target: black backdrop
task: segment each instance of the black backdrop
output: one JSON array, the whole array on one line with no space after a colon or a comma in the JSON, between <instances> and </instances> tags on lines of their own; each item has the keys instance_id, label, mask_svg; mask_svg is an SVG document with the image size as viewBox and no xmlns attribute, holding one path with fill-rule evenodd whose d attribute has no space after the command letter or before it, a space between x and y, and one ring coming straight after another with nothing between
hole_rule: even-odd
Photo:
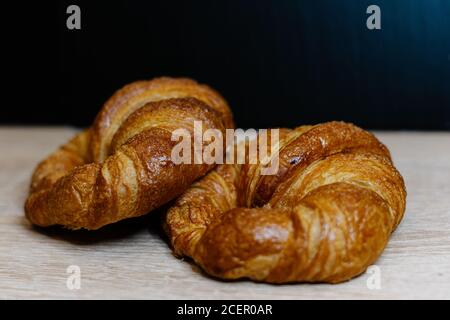
<instances>
[{"instance_id":1,"label":"black backdrop","mask_svg":"<svg viewBox=\"0 0 450 320\"><path fill-rule=\"evenodd\" d=\"M33 83L44 88L45 98L38 99L24 112L23 108L0 108L0 123L89 125L102 104L114 90L128 82L162 75L191 77L212 86L222 93L232 107L238 127L254 127L293 126L336 119L354 122L363 127L377 129L450 129L450 0L433 0L261 1L73 1L58 1L45 12L50 26L45 32L39 29L27 30L28 39L33 45L30 53L43 59L32 61L43 74ZM375 3L381 7L382 30L371 31L366 28L366 7ZM67 30L66 25L66 7L75 3L81 7L81 30ZM45 88L52 88L49 96Z\"/></svg>"}]
</instances>

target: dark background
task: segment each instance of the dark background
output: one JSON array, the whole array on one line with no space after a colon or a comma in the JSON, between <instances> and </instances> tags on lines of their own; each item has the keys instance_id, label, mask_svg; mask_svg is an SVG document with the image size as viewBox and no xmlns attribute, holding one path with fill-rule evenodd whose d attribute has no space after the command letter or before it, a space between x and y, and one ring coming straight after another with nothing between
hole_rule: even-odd
<instances>
[{"instance_id":1,"label":"dark background","mask_svg":"<svg viewBox=\"0 0 450 320\"><path fill-rule=\"evenodd\" d=\"M238 127L255 127L294 126L331 120L346 120L370 129L450 129L450 0L436 0L258 1L56 1L45 10L45 18L29 11L42 24L26 29L27 47L21 53L33 69L27 84L31 83L37 93L34 102L23 107L0 107L0 122L4 124L62 124L88 126L103 103L116 89L129 82L163 75L192 77L217 89L230 102ZM373 31L366 29L366 7L374 3L381 7L382 29ZM74 3L81 7L81 30L67 30L66 25L66 7Z\"/></svg>"}]
</instances>

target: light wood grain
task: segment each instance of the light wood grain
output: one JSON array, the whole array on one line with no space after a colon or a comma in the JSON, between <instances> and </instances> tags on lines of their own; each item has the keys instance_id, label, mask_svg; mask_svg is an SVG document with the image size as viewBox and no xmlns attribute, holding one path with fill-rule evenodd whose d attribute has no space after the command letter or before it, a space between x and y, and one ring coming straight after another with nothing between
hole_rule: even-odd
<instances>
[{"instance_id":1,"label":"light wood grain","mask_svg":"<svg viewBox=\"0 0 450 320\"><path fill-rule=\"evenodd\" d=\"M248 281L224 282L208 278L189 263L173 257L170 250L161 233L158 214L152 214L142 218L126 221L94 232L72 232L54 228L46 230L33 228L24 218L23 203L27 193L30 176L37 162L71 136L76 130L68 128L0 128L0 298L80 298L195 299L342 299L349 298L378 299L450 298L450 133L400 132L377 132L377 136L390 148L397 166L405 179L408 191L407 208L405 218L392 237L386 250L376 264L381 270L381 290L370 290L367 286L368 274L338 285L318 284L271 285L254 283ZM81 269L81 290L69 290L66 286L66 268L70 265L78 265Z\"/></svg>"}]
</instances>

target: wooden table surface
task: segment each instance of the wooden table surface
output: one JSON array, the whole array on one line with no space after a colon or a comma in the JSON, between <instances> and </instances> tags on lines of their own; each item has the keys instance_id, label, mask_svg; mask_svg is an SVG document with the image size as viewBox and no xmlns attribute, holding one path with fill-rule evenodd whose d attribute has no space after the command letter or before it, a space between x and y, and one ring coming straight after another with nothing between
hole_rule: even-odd
<instances>
[{"instance_id":1,"label":"wooden table surface","mask_svg":"<svg viewBox=\"0 0 450 320\"><path fill-rule=\"evenodd\" d=\"M60 228L40 229L32 227L24 217L23 205L28 189L30 176L37 162L71 136L76 130L68 128L4 128L0 129L0 298L54 298L61 299L81 298L184 299L343 299L347 298L378 299L450 298L450 132L376 132L377 136L390 148L396 165L404 177L408 192L406 213L403 221L393 235L388 246L376 264L380 281L380 289L367 285L374 275L366 273L350 281L338 285L316 284L267 285L247 281L225 282L209 278L188 262L177 259L172 254L161 231L158 213L108 226L96 232L79 231L71 232ZM72 290L67 287L67 268L72 265L79 266L81 274L81 288Z\"/></svg>"}]
</instances>

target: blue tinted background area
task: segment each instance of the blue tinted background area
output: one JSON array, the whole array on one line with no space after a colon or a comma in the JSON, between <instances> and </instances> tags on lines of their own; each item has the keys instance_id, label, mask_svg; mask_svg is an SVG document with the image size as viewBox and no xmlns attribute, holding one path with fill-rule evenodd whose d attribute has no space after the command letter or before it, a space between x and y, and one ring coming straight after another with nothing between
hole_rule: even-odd
<instances>
[{"instance_id":1,"label":"blue tinted background area","mask_svg":"<svg viewBox=\"0 0 450 320\"><path fill-rule=\"evenodd\" d=\"M287 20L294 25L293 29L301 30L302 40L298 43L292 38L292 49L285 60L294 61L296 55L301 56L306 60L300 65L304 66L305 77L316 93L320 92L315 99L310 97L312 104L323 110L323 116L328 118L339 117L356 121L362 121L377 127L408 127L415 128L450 127L450 0L386 0L382 1L333 1L295 2ZM362 27L366 18L360 13L371 4L377 4L381 9L382 30L370 31ZM336 101L335 108L324 107L324 103L330 103Z\"/></svg>"},{"instance_id":2,"label":"blue tinted background area","mask_svg":"<svg viewBox=\"0 0 450 320\"><path fill-rule=\"evenodd\" d=\"M337 120L351 121L366 128L387 129L450 129L450 0L318 0L266 1L79 1L60 1L52 17L56 15L54 42L57 49L37 45L33 47L34 53L41 52L55 67L55 73L48 85L59 89L51 91L53 97L35 111L31 110L25 114L16 108L1 108L0 120L8 122L17 122L89 125L103 102L116 89L130 81L164 75L193 77L218 89L230 103L238 126L257 128L279 126L293 127L301 124ZM66 7L75 2L82 8L82 29L78 31L66 30ZM374 3L381 8L382 29L373 31L366 29L366 8Z\"/></svg>"},{"instance_id":3,"label":"blue tinted background area","mask_svg":"<svg viewBox=\"0 0 450 320\"><path fill-rule=\"evenodd\" d=\"M88 123L100 104L112 91L125 82L160 75L187 75L210 84L223 93L233 108L238 125L245 127L291 126L337 119L354 122L365 127L395 129L450 129L450 0L302 1L291 1L201 1L148 3L135 1L98 4L87 2L81 5L85 20L82 32L76 33L63 29L61 33L61 77L68 80L69 84L62 92L62 104L91 105L92 115L82 117L77 111L73 117L76 123ZM366 28L366 9L371 4L377 4L381 8L382 30L371 31Z\"/></svg>"}]
</instances>

